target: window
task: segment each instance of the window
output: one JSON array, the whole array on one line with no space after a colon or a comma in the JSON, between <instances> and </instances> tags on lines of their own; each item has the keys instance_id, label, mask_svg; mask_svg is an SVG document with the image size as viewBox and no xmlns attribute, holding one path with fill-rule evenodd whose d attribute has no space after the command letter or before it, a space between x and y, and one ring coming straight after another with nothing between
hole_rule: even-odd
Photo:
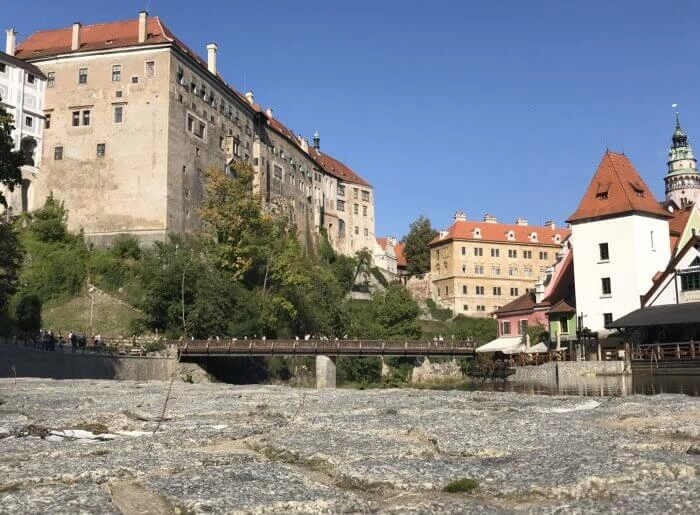
<instances>
[{"instance_id":1,"label":"window","mask_svg":"<svg viewBox=\"0 0 700 515\"><path fill-rule=\"evenodd\" d=\"M0 73L5 74L6 72L6 64L0 62Z\"/></svg>"},{"instance_id":2,"label":"window","mask_svg":"<svg viewBox=\"0 0 700 515\"><path fill-rule=\"evenodd\" d=\"M354 229L354 233L357 235L359 235L359 226L355 226Z\"/></svg>"},{"instance_id":3,"label":"window","mask_svg":"<svg viewBox=\"0 0 700 515\"><path fill-rule=\"evenodd\" d=\"M682 291L700 290L700 272L693 273L681 274L681 287Z\"/></svg>"},{"instance_id":4,"label":"window","mask_svg":"<svg viewBox=\"0 0 700 515\"><path fill-rule=\"evenodd\" d=\"M51 114L45 114L44 121L45 119L45 128L46 130L50 129L51 123Z\"/></svg>"},{"instance_id":5,"label":"window","mask_svg":"<svg viewBox=\"0 0 700 515\"><path fill-rule=\"evenodd\" d=\"M492 268L492 275L500 276L501 271L501 267L497 265L493 265Z\"/></svg>"},{"instance_id":6,"label":"window","mask_svg":"<svg viewBox=\"0 0 700 515\"><path fill-rule=\"evenodd\" d=\"M55 72L48 72L47 75L47 88L53 88L55 85Z\"/></svg>"},{"instance_id":7,"label":"window","mask_svg":"<svg viewBox=\"0 0 700 515\"><path fill-rule=\"evenodd\" d=\"M353 209L354 214L359 214L359 204L354 204Z\"/></svg>"},{"instance_id":8,"label":"window","mask_svg":"<svg viewBox=\"0 0 700 515\"><path fill-rule=\"evenodd\" d=\"M283 174L283 170L281 166L274 164L273 167L273 173L274 177L278 179L282 179Z\"/></svg>"},{"instance_id":9,"label":"window","mask_svg":"<svg viewBox=\"0 0 700 515\"><path fill-rule=\"evenodd\" d=\"M496 296L501 296L501 287L493 287L493 295Z\"/></svg>"},{"instance_id":10,"label":"window","mask_svg":"<svg viewBox=\"0 0 700 515\"><path fill-rule=\"evenodd\" d=\"M466 264L463 264L462 267L462 272L466 274L467 267Z\"/></svg>"},{"instance_id":11,"label":"window","mask_svg":"<svg viewBox=\"0 0 700 515\"><path fill-rule=\"evenodd\" d=\"M611 295L611 282L610 278L602 278L601 280L602 290L602 294L605 295Z\"/></svg>"},{"instance_id":12,"label":"window","mask_svg":"<svg viewBox=\"0 0 700 515\"><path fill-rule=\"evenodd\" d=\"M468 305L464 304L466 305L463 305L463 311L468 311L469 309Z\"/></svg>"},{"instance_id":13,"label":"window","mask_svg":"<svg viewBox=\"0 0 700 515\"><path fill-rule=\"evenodd\" d=\"M525 334L526 331L528 327L528 321L525 319L521 319L523 320L519 320L518 325L519 330L519 334Z\"/></svg>"},{"instance_id":14,"label":"window","mask_svg":"<svg viewBox=\"0 0 700 515\"><path fill-rule=\"evenodd\" d=\"M27 82L30 84L35 84L36 80L36 78L34 74L28 73L27 76Z\"/></svg>"},{"instance_id":15,"label":"window","mask_svg":"<svg viewBox=\"0 0 700 515\"><path fill-rule=\"evenodd\" d=\"M367 206L363 205L363 217L367 217L367 215L368 211Z\"/></svg>"},{"instance_id":16,"label":"window","mask_svg":"<svg viewBox=\"0 0 700 515\"><path fill-rule=\"evenodd\" d=\"M462 293L466 295L467 293L467 286L465 285L463 285L462 291L464 292Z\"/></svg>"},{"instance_id":17,"label":"window","mask_svg":"<svg viewBox=\"0 0 700 515\"><path fill-rule=\"evenodd\" d=\"M650 231L650 237L651 249L654 250L655 250L654 237L654 230Z\"/></svg>"},{"instance_id":18,"label":"window","mask_svg":"<svg viewBox=\"0 0 700 515\"><path fill-rule=\"evenodd\" d=\"M489 251L491 252L491 257L499 257L500 251L501 250L493 248Z\"/></svg>"},{"instance_id":19,"label":"window","mask_svg":"<svg viewBox=\"0 0 700 515\"><path fill-rule=\"evenodd\" d=\"M540 260L544 260L548 259L548 252L540 251L539 254L539 258Z\"/></svg>"},{"instance_id":20,"label":"window","mask_svg":"<svg viewBox=\"0 0 700 515\"><path fill-rule=\"evenodd\" d=\"M98 143L97 145L97 149L96 153L97 157L103 157L105 156L106 144L104 143Z\"/></svg>"},{"instance_id":21,"label":"window","mask_svg":"<svg viewBox=\"0 0 700 515\"><path fill-rule=\"evenodd\" d=\"M510 295L514 297L517 297L519 293L519 291L517 287L511 287L510 290Z\"/></svg>"},{"instance_id":22,"label":"window","mask_svg":"<svg viewBox=\"0 0 700 515\"><path fill-rule=\"evenodd\" d=\"M147 78L151 78L155 77L155 62L153 61L146 61L145 66L145 77Z\"/></svg>"},{"instance_id":23,"label":"window","mask_svg":"<svg viewBox=\"0 0 700 515\"><path fill-rule=\"evenodd\" d=\"M608 243L600 243L599 245L599 249L600 261L609 261L609 250Z\"/></svg>"},{"instance_id":24,"label":"window","mask_svg":"<svg viewBox=\"0 0 700 515\"><path fill-rule=\"evenodd\" d=\"M445 286L445 295L448 295L449 291L449 290L448 286Z\"/></svg>"},{"instance_id":25,"label":"window","mask_svg":"<svg viewBox=\"0 0 700 515\"><path fill-rule=\"evenodd\" d=\"M219 147L221 151L224 151L225 141L225 140L223 136L219 136Z\"/></svg>"},{"instance_id":26,"label":"window","mask_svg":"<svg viewBox=\"0 0 700 515\"><path fill-rule=\"evenodd\" d=\"M502 329L501 334L503 335L507 335L511 334L511 326L510 321L503 321L502 324Z\"/></svg>"},{"instance_id":27,"label":"window","mask_svg":"<svg viewBox=\"0 0 700 515\"><path fill-rule=\"evenodd\" d=\"M345 209L345 202L341 200L337 200L337 210L340 211L344 211Z\"/></svg>"},{"instance_id":28,"label":"window","mask_svg":"<svg viewBox=\"0 0 700 515\"><path fill-rule=\"evenodd\" d=\"M533 268L530 266L526 266L524 269L524 275L527 277L532 277L533 273Z\"/></svg>"},{"instance_id":29,"label":"window","mask_svg":"<svg viewBox=\"0 0 700 515\"><path fill-rule=\"evenodd\" d=\"M87 84L88 74L88 69L86 68L82 68L80 69L79 70L79 84Z\"/></svg>"},{"instance_id":30,"label":"window","mask_svg":"<svg viewBox=\"0 0 700 515\"><path fill-rule=\"evenodd\" d=\"M183 84L184 84L184 69L182 65L178 64L177 71L177 79L178 83Z\"/></svg>"},{"instance_id":31,"label":"window","mask_svg":"<svg viewBox=\"0 0 700 515\"><path fill-rule=\"evenodd\" d=\"M85 126L89 126L90 124L90 110L83 110L82 113L82 125Z\"/></svg>"},{"instance_id":32,"label":"window","mask_svg":"<svg viewBox=\"0 0 700 515\"><path fill-rule=\"evenodd\" d=\"M25 127L31 128L33 125L33 118L30 116L25 116L25 118L24 123Z\"/></svg>"},{"instance_id":33,"label":"window","mask_svg":"<svg viewBox=\"0 0 700 515\"><path fill-rule=\"evenodd\" d=\"M340 238L344 238L345 234L345 221L341 219L339 219L338 232L338 237Z\"/></svg>"},{"instance_id":34,"label":"window","mask_svg":"<svg viewBox=\"0 0 700 515\"><path fill-rule=\"evenodd\" d=\"M510 266L508 271L509 275L514 277L518 275L518 271L517 267Z\"/></svg>"},{"instance_id":35,"label":"window","mask_svg":"<svg viewBox=\"0 0 700 515\"><path fill-rule=\"evenodd\" d=\"M123 106L114 106L113 113L113 119L114 123L122 123L123 121L124 110Z\"/></svg>"},{"instance_id":36,"label":"window","mask_svg":"<svg viewBox=\"0 0 700 515\"><path fill-rule=\"evenodd\" d=\"M561 316L559 319L561 333L566 335L569 331L568 324L568 318L565 316Z\"/></svg>"},{"instance_id":37,"label":"window","mask_svg":"<svg viewBox=\"0 0 700 515\"><path fill-rule=\"evenodd\" d=\"M604 327L608 328L613 322L613 317L612 313L605 313L603 314L604 320Z\"/></svg>"},{"instance_id":38,"label":"window","mask_svg":"<svg viewBox=\"0 0 700 515\"><path fill-rule=\"evenodd\" d=\"M479 265L477 264L474 269L474 273L478 275L483 275L484 273L484 267L483 265Z\"/></svg>"},{"instance_id":39,"label":"window","mask_svg":"<svg viewBox=\"0 0 700 515\"><path fill-rule=\"evenodd\" d=\"M56 146L54 149L54 160L62 160L63 158L63 147L61 146Z\"/></svg>"},{"instance_id":40,"label":"window","mask_svg":"<svg viewBox=\"0 0 700 515\"><path fill-rule=\"evenodd\" d=\"M191 93L196 95L197 93L197 86L195 82L193 81L191 81L190 87L190 91Z\"/></svg>"},{"instance_id":41,"label":"window","mask_svg":"<svg viewBox=\"0 0 700 515\"><path fill-rule=\"evenodd\" d=\"M345 196L345 185L338 184L337 187L337 195L340 196Z\"/></svg>"},{"instance_id":42,"label":"window","mask_svg":"<svg viewBox=\"0 0 700 515\"><path fill-rule=\"evenodd\" d=\"M511 258L517 258L517 250L513 249L509 249L508 253L508 257Z\"/></svg>"},{"instance_id":43,"label":"window","mask_svg":"<svg viewBox=\"0 0 700 515\"><path fill-rule=\"evenodd\" d=\"M112 68L112 82L117 82L121 80L121 65L113 65Z\"/></svg>"},{"instance_id":44,"label":"window","mask_svg":"<svg viewBox=\"0 0 700 515\"><path fill-rule=\"evenodd\" d=\"M363 190L362 193L362 201L368 202L370 199L370 195L368 191Z\"/></svg>"},{"instance_id":45,"label":"window","mask_svg":"<svg viewBox=\"0 0 700 515\"><path fill-rule=\"evenodd\" d=\"M139 81L139 77L137 76L132 76L131 81L132 84L137 84Z\"/></svg>"},{"instance_id":46,"label":"window","mask_svg":"<svg viewBox=\"0 0 700 515\"><path fill-rule=\"evenodd\" d=\"M486 309L484 305L478 305L477 304L476 311L481 312L485 312Z\"/></svg>"},{"instance_id":47,"label":"window","mask_svg":"<svg viewBox=\"0 0 700 515\"><path fill-rule=\"evenodd\" d=\"M368 237L368 228L365 228L364 231L364 236L367 237Z\"/></svg>"},{"instance_id":48,"label":"window","mask_svg":"<svg viewBox=\"0 0 700 515\"><path fill-rule=\"evenodd\" d=\"M476 286L476 295L484 295L485 289L485 287L483 286Z\"/></svg>"},{"instance_id":49,"label":"window","mask_svg":"<svg viewBox=\"0 0 700 515\"><path fill-rule=\"evenodd\" d=\"M466 247L462 246L464 247L461 247L461 252L463 256L466 255Z\"/></svg>"},{"instance_id":50,"label":"window","mask_svg":"<svg viewBox=\"0 0 700 515\"><path fill-rule=\"evenodd\" d=\"M191 133L200 139L205 140L207 139L207 127L206 123L202 120L196 117L193 114L189 113L187 115L187 131Z\"/></svg>"},{"instance_id":51,"label":"window","mask_svg":"<svg viewBox=\"0 0 700 515\"><path fill-rule=\"evenodd\" d=\"M475 247L474 250L474 256L483 256L483 248Z\"/></svg>"},{"instance_id":52,"label":"window","mask_svg":"<svg viewBox=\"0 0 700 515\"><path fill-rule=\"evenodd\" d=\"M532 251L523 251L523 258L528 259L532 259Z\"/></svg>"}]
</instances>

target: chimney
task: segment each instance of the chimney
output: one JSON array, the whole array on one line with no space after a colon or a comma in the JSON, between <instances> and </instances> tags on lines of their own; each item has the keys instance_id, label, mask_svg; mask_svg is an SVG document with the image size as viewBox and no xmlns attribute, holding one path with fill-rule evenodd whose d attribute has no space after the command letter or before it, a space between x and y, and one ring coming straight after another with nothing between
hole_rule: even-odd
<instances>
[{"instance_id":1,"label":"chimney","mask_svg":"<svg viewBox=\"0 0 700 515\"><path fill-rule=\"evenodd\" d=\"M496 224L498 223L498 219L494 216L487 213L482 220L486 223L492 224Z\"/></svg>"},{"instance_id":2,"label":"chimney","mask_svg":"<svg viewBox=\"0 0 700 515\"><path fill-rule=\"evenodd\" d=\"M515 221L515 224L519 226L528 226L528 221L525 219L521 217L517 217Z\"/></svg>"},{"instance_id":3,"label":"chimney","mask_svg":"<svg viewBox=\"0 0 700 515\"><path fill-rule=\"evenodd\" d=\"M16 31L13 29L6 29L6 49L5 51L8 55L13 56L15 55L16 41Z\"/></svg>"},{"instance_id":4,"label":"chimney","mask_svg":"<svg viewBox=\"0 0 700 515\"><path fill-rule=\"evenodd\" d=\"M545 223L545 227L551 230L555 230L556 228L555 222L552 220L550 220Z\"/></svg>"},{"instance_id":5,"label":"chimney","mask_svg":"<svg viewBox=\"0 0 700 515\"><path fill-rule=\"evenodd\" d=\"M299 141L300 145L304 151L304 152L308 153L309 148L308 143L308 142L303 136L299 138Z\"/></svg>"},{"instance_id":6,"label":"chimney","mask_svg":"<svg viewBox=\"0 0 700 515\"><path fill-rule=\"evenodd\" d=\"M448 236L449 232L445 230L440 230L439 234L439 238L442 239L446 238Z\"/></svg>"},{"instance_id":7,"label":"chimney","mask_svg":"<svg viewBox=\"0 0 700 515\"><path fill-rule=\"evenodd\" d=\"M210 43L212 44L207 45L207 52L208 60L207 58L209 72L216 76L217 72L217 54L218 46L214 43Z\"/></svg>"},{"instance_id":8,"label":"chimney","mask_svg":"<svg viewBox=\"0 0 700 515\"><path fill-rule=\"evenodd\" d=\"M76 51L80 49L80 30L81 26L80 22L75 22L72 27L72 35L71 50Z\"/></svg>"},{"instance_id":9,"label":"chimney","mask_svg":"<svg viewBox=\"0 0 700 515\"><path fill-rule=\"evenodd\" d=\"M249 104L254 105L254 92L251 90L249 90L249 91L245 93L246 100L247 100Z\"/></svg>"},{"instance_id":10,"label":"chimney","mask_svg":"<svg viewBox=\"0 0 700 515\"><path fill-rule=\"evenodd\" d=\"M313 147L318 151L320 151L320 136L317 130L315 133L313 137Z\"/></svg>"},{"instance_id":11,"label":"chimney","mask_svg":"<svg viewBox=\"0 0 700 515\"><path fill-rule=\"evenodd\" d=\"M265 115L268 119L272 119L273 117L273 109L271 108L267 108L265 111Z\"/></svg>"},{"instance_id":12,"label":"chimney","mask_svg":"<svg viewBox=\"0 0 700 515\"><path fill-rule=\"evenodd\" d=\"M463 222L467 221L467 217L465 213L461 211L457 211L454 216L454 220L455 222L459 222L459 221Z\"/></svg>"},{"instance_id":13,"label":"chimney","mask_svg":"<svg viewBox=\"0 0 700 515\"><path fill-rule=\"evenodd\" d=\"M138 25L138 43L145 43L147 38L147 22L148 14L145 10L139 12Z\"/></svg>"}]
</instances>

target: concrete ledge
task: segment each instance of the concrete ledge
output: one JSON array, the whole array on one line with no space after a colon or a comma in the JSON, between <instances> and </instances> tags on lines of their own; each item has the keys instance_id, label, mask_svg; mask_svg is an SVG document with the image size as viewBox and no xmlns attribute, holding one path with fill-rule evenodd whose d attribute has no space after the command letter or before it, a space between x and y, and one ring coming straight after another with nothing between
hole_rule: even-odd
<instances>
[{"instance_id":1,"label":"concrete ledge","mask_svg":"<svg viewBox=\"0 0 700 515\"><path fill-rule=\"evenodd\" d=\"M515 367L515 373L507 378L510 381L523 382L536 381L540 382L563 381L569 380L584 376L613 376L628 375L632 373L629 366L625 371L625 362L621 361L561 361L559 362L552 362L537 366L522 366Z\"/></svg>"}]
</instances>

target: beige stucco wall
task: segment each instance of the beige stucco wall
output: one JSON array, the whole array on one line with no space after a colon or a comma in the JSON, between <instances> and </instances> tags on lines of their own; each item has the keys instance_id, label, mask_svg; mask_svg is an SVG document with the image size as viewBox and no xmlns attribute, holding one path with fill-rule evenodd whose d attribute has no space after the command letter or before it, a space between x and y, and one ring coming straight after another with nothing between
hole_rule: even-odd
<instances>
[{"instance_id":1,"label":"beige stucco wall","mask_svg":"<svg viewBox=\"0 0 700 515\"><path fill-rule=\"evenodd\" d=\"M520 244L516 242L497 242L455 240L431 247L431 271L433 283L433 297L440 305L452 309L455 314L463 314L471 316L487 316L495 310L505 305L524 293L529 288L534 288L535 283L546 267L554 264L559 246L552 244ZM483 266L483 274L475 274L475 265ZM516 258L509 258L508 249L517 251ZM532 252L532 259L523 258L525 250ZM484 295L476 295L477 286L484 288ZM517 268L517 275L509 275L509 267ZM494 295L493 287L501 287L501 295ZM494 275L493 266L500 266L500 275ZM498 249L498 257L492 257L490 249ZM532 268L532 276L524 274L527 266ZM475 256L475 248L481 248L483 255ZM547 257L540 260L540 252L547 252ZM511 294L511 288L517 288L517 293ZM477 310L477 306L485 306L483 311ZM467 293L463 294L463 286L467 286ZM464 246L465 254L461 254ZM469 309L464 309L465 304Z\"/></svg>"},{"instance_id":2,"label":"beige stucco wall","mask_svg":"<svg viewBox=\"0 0 700 515\"><path fill-rule=\"evenodd\" d=\"M37 183L36 196L40 205L50 192L66 204L69 229L76 231L82 228L88 236L102 237L121 232L133 232L147 237L162 237L166 229L167 191L166 185L167 165L168 74L169 52L164 49L149 49L111 54L73 56L36 63L43 72L55 72L55 87L46 89L45 111L51 115L51 128L45 131L42 172ZM72 111L90 109L90 126L72 127ZM114 124L113 109L117 103L124 106L124 122ZM144 69L146 61L155 61L156 77L145 78ZM112 67L115 63L121 65L121 81L112 82ZM78 84L79 68L88 68L88 84ZM97 157L97 143L106 144L105 157ZM63 160L54 160L56 146L63 146ZM132 77L138 77L138 83L132 83ZM117 98L117 91L122 91L122 98Z\"/></svg>"}]
</instances>

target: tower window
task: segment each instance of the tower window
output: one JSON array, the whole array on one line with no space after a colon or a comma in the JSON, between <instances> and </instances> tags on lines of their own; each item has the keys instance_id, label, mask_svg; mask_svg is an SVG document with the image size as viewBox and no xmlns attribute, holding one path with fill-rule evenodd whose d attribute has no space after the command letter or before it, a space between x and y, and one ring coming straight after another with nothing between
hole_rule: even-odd
<instances>
[{"instance_id":1,"label":"tower window","mask_svg":"<svg viewBox=\"0 0 700 515\"><path fill-rule=\"evenodd\" d=\"M599 248L600 260L603 261L609 261L609 252L608 243L601 243L599 244Z\"/></svg>"},{"instance_id":2,"label":"tower window","mask_svg":"<svg viewBox=\"0 0 700 515\"><path fill-rule=\"evenodd\" d=\"M602 278L601 280L602 292L603 295L611 295L611 282L610 278Z\"/></svg>"}]
</instances>

